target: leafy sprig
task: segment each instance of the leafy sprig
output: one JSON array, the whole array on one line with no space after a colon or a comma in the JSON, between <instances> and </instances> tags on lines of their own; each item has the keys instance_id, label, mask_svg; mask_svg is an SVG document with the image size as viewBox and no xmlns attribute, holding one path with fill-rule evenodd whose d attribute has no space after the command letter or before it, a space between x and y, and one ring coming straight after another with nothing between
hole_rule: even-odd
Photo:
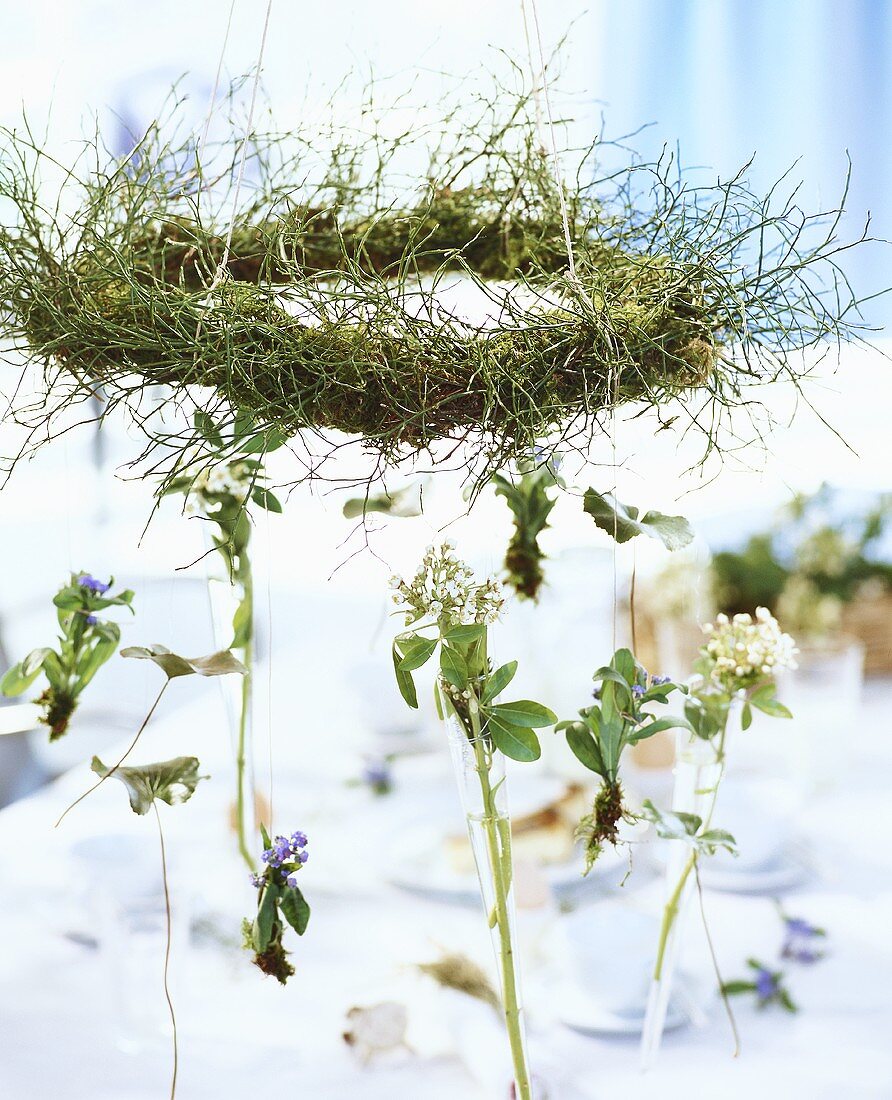
<instances>
[{"instance_id":1,"label":"leafy sprig","mask_svg":"<svg viewBox=\"0 0 892 1100\"><path fill-rule=\"evenodd\" d=\"M306 836L298 831L288 837L278 836L272 841L265 827L261 824L261 835L264 846L263 859L265 866L261 873L252 875L252 879L258 890L256 914L252 922L246 918L242 924L245 947L252 951L254 964L266 974L275 977L283 986L295 971L289 960L282 941L285 926L289 924L300 937L305 933L310 919L310 907L296 881L296 877L307 861Z\"/></svg>"},{"instance_id":2,"label":"leafy sprig","mask_svg":"<svg viewBox=\"0 0 892 1100\"><path fill-rule=\"evenodd\" d=\"M548 519L558 499L548 491L565 485L557 472L558 460L553 457L547 461L526 460L518 463L519 477L511 478L501 473L495 474L492 479L496 494L504 498L512 514L514 529L505 557L506 580L521 598L536 600L544 578L542 563L544 556L538 540L541 533L549 526Z\"/></svg>"},{"instance_id":3,"label":"leafy sprig","mask_svg":"<svg viewBox=\"0 0 892 1100\"><path fill-rule=\"evenodd\" d=\"M36 701L43 711L40 721L49 727L51 742L65 734L83 692L99 670L115 652L120 640L119 624L98 618L99 613L113 607L126 607L132 612L133 592L129 589L110 596L114 578L104 583L86 573L72 573L69 582L60 589L53 599L61 632L58 638L58 648L42 647L34 650L7 671L0 683L0 691L7 696L20 695L43 673L48 686Z\"/></svg>"},{"instance_id":4,"label":"leafy sprig","mask_svg":"<svg viewBox=\"0 0 892 1100\"><path fill-rule=\"evenodd\" d=\"M798 1009L785 985L785 975L783 971L771 969L756 959L751 958L746 961L748 966L754 973L751 979L732 980L721 984L721 992L725 997L751 993L755 993L757 1008L762 1009L775 1004L789 1013L796 1013Z\"/></svg>"},{"instance_id":5,"label":"leafy sprig","mask_svg":"<svg viewBox=\"0 0 892 1100\"><path fill-rule=\"evenodd\" d=\"M652 704L663 705L674 691L686 692L686 687L667 678L650 677L628 648L620 648L614 655L609 665L598 669L594 674L599 702L580 710L578 719L562 721L555 726L556 731L564 731L568 745L582 765L601 777L602 783L595 800L593 811L580 821L579 836L586 841L586 874L600 855L605 842L616 844L620 819L630 816L624 803L619 774L620 760L626 747L648 738L663 730L689 727L688 719L680 716L657 717L649 708Z\"/></svg>"}]
</instances>

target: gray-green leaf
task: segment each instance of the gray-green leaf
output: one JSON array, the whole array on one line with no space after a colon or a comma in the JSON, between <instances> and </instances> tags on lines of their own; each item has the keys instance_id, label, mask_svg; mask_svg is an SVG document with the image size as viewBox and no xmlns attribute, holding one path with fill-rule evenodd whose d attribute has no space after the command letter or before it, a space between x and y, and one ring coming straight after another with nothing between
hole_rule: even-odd
<instances>
[{"instance_id":1,"label":"gray-green leaf","mask_svg":"<svg viewBox=\"0 0 892 1100\"><path fill-rule=\"evenodd\" d=\"M660 541L668 550L674 551L688 545L694 537L694 532L687 520L680 516L668 516L656 511L649 511L639 519L639 511L636 507L622 504L611 494L601 494L589 487L584 496L584 510L591 515L598 527L620 543L624 543L642 533Z\"/></svg>"},{"instance_id":2,"label":"gray-green leaf","mask_svg":"<svg viewBox=\"0 0 892 1100\"><path fill-rule=\"evenodd\" d=\"M220 651L207 656L195 658L185 658L173 653L164 646L155 644L149 647L129 647L121 650L121 657L150 660L160 666L169 679L195 674L206 677L235 673L246 676L248 669L228 650Z\"/></svg>"},{"instance_id":3,"label":"gray-green leaf","mask_svg":"<svg viewBox=\"0 0 892 1100\"><path fill-rule=\"evenodd\" d=\"M419 516L423 513L422 494L426 479L422 479L393 492L384 491L381 495L353 498L346 501L343 507L343 516L348 519L359 518L370 512L376 512L396 517L407 518Z\"/></svg>"},{"instance_id":4,"label":"gray-green leaf","mask_svg":"<svg viewBox=\"0 0 892 1100\"><path fill-rule=\"evenodd\" d=\"M102 778L113 777L120 780L126 788L131 806L135 813L142 815L148 812L154 800L158 799L172 806L188 801L194 792L198 782L203 777L198 775L199 760L195 757L183 756L166 761L140 766L121 766L116 769L107 768L98 757L94 755L91 770Z\"/></svg>"}]
</instances>

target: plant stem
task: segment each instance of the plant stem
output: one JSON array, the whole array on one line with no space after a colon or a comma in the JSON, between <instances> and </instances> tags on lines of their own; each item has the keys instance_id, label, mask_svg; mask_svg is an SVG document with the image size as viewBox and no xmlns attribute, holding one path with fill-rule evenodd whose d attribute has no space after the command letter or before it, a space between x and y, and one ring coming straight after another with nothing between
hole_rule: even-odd
<instances>
[{"instance_id":1,"label":"plant stem","mask_svg":"<svg viewBox=\"0 0 892 1100\"><path fill-rule=\"evenodd\" d=\"M481 821L486 840L494 895L493 911L490 917L490 926L498 929L499 943L498 951L501 976L504 1013L512 1059L516 1089L516 1100L531 1100L532 1094L525 1047L510 917L509 900L512 878L512 866L510 832L496 810L495 793L489 779L490 762L484 740L480 732L478 712L472 709L473 737L472 741L484 810Z\"/></svg>"},{"instance_id":2,"label":"plant stem","mask_svg":"<svg viewBox=\"0 0 892 1100\"><path fill-rule=\"evenodd\" d=\"M164 837L157 801L153 800L152 804L158 826L161 853L162 875L166 915L166 941L163 972L163 984L172 1026L173 1040L173 1064L170 1095L170 1100L174 1100L176 1091L178 1064L178 1045L177 1024L168 981L172 934L171 909Z\"/></svg>"},{"instance_id":3,"label":"plant stem","mask_svg":"<svg viewBox=\"0 0 892 1100\"><path fill-rule=\"evenodd\" d=\"M248 640L242 650L242 660L249 672L242 677L241 700L236 761L236 821L238 848L250 871L256 870L247 840L246 801L247 770L246 765L252 695L252 683L253 673L252 664L253 646L252 641ZM255 811L253 784L251 784L250 799L251 824L253 828Z\"/></svg>"},{"instance_id":4,"label":"plant stem","mask_svg":"<svg viewBox=\"0 0 892 1100\"><path fill-rule=\"evenodd\" d=\"M653 977L654 981L660 981L668 939L679 909L681 897L689 876L696 868L698 856L696 850L692 850L685 864L674 889L664 909L659 942ZM728 716L726 715L716 750L715 762L721 767L712 790L712 798L702 828L709 829L716 806L718 792L724 769L724 749Z\"/></svg>"},{"instance_id":5,"label":"plant stem","mask_svg":"<svg viewBox=\"0 0 892 1100\"><path fill-rule=\"evenodd\" d=\"M76 799L68 806L55 823L54 827L58 827L71 810L115 773L127 758L137 743L160 702L170 682L170 678L167 678L142 722L136 734L127 749L108 772L98 780L95 784Z\"/></svg>"}]
</instances>

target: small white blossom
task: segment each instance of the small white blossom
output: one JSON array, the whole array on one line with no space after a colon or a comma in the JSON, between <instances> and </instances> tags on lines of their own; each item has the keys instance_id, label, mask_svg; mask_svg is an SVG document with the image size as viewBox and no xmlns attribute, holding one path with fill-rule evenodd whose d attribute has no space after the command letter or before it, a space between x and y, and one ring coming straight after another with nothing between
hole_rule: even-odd
<instances>
[{"instance_id":1,"label":"small white blossom","mask_svg":"<svg viewBox=\"0 0 892 1100\"><path fill-rule=\"evenodd\" d=\"M192 514L200 513L207 514L221 503L220 498L229 497L239 502L244 501L248 494L253 476L252 469L241 462L237 461L224 466L213 467L198 474L190 487L186 503L186 511Z\"/></svg>"},{"instance_id":2,"label":"small white blossom","mask_svg":"<svg viewBox=\"0 0 892 1100\"><path fill-rule=\"evenodd\" d=\"M775 674L779 669L796 667L795 655L798 651L791 636L782 632L777 621L765 607L759 607L754 617L747 614L736 614L731 621L724 613L717 616L714 624L706 624L701 628L708 639L700 651L708 667L707 676L715 687L732 694L739 690L748 688L764 678Z\"/></svg>"},{"instance_id":3,"label":"small white blossom","mask_svg":"<svg viewBox=\"0 0 892 1100\"><path fill-rule=\"evenodd\" d=\"M475 580L472 570L454 554L451 543L447 542L440 548L428 547L419 570L410 582L395 577L391 583L394 593L394 601L405 609L407 626L431 616L439 620L446 619L450 625L464 625L476 623L489 625L498 619L504 602L501 586L495 579L489 578L480 584Z\"/></svg>"}]
</instances>

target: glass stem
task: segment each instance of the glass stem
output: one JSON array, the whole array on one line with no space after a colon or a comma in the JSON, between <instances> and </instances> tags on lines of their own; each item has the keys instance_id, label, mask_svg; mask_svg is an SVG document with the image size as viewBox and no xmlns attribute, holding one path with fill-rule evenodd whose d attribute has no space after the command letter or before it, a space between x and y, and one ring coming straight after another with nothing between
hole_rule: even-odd
<instances>
[{"instance_id":1,"label":"glass stem","mask_svg":"<svg viewBox=\"0 0 892 1100\"><path fill-rule=\"evenodd\" d=\"M249 566L242 579L243 588L242 599L247 604L251 618L247 639L242 649L242 661L248 671L242 678L241 697L236 757L236 823L238 850L251 871L256 870L247 836L249 827L253 830L255 811L253 783L249 782L247 763L251 721L253 668L253 588L251 571Z\"/></svg>"},{"instance_id":2,"label":"glass stem","mask_svg":"<svg viewBox=\"0 0 892 1100\"><path fill-rule=\"evenodd\" d=\"M697 863L697 851L692 851L685 863L676 885L665 906L663 915L653 978L655 982L661 979L664 959L669 935L678 913L680 901L686 884ZM724 748L727 725L727 716L720 734L715 759L720 768L711 792L711 797L707 812L703 820L702 830L709 830L716 806L718 792L724 769Z\"/></svg>"},{"instance_id":3,"label":"glass stem","mask_svg":"<svg viewBox=\"0 0 892 1100\"><path fill-rule=\"evenodd\" d=\"M532 1094L525 1048L508 900L512 879L512 862L510 840L510 823L496 812L493 789L490 780L486 746L479 730L479 720L476 710L472 710L473 741L477 772L481 788L484 811L482 823L488 849L493 876L494 903L489 918L490 928L498 929L499 951L504 1015L511 1053L516 1089L516 1100L531 1100Z\"/></svg>"}]
</instances>

